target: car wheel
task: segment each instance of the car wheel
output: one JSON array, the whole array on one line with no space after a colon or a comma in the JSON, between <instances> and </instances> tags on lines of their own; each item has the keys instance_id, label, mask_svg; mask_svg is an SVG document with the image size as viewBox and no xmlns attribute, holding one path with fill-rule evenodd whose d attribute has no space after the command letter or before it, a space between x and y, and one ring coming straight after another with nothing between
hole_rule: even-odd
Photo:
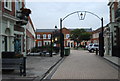
<instances>
[{"instance_id":1,"label":"car wheel","mask_svg":"<svg viewBox=\"0 0 120 81\"><path fill-rule=\"evenodd\" d=\"M94 49L91 49L91 52L94 53Z\"/></svg>"},{"instance_id":2,"label":"car wheel","mask_svg":"<svg viewBox=\"0 0 120 81\"><path fill-rule=\"evenodd\" d=\"M88 51L91 53L91 50Z\"/></svg>"}]
</instances>

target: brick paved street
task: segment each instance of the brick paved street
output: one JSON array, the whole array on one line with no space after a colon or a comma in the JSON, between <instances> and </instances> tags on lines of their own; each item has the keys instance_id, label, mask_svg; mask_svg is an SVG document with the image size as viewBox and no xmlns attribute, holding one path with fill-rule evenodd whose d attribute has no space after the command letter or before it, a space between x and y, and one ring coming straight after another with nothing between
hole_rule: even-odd
<instances>
[{"instance_id":1,"label":"brick paved street","mask_svg":"<svg viewBox=\"0 0 120 81\"><path fill-rule=\"evenodd\" d=\"M52 77L52 79L118 79L118 70L112 66L111 65L110 63L103 58L95 55L94 53L90 53L87 51L82 50L76 51L78 50L72 50L70 56L66 57L66 58L60 66L59 66L57 70Z\"/></svg>"},{"instance_id":2,"label":"brick paved street","mask_svg":"<svg viewBox=\"0 0 120 81\"><path fill-rule=\"evenodd\" d=\"M10 79L14 79L16 81L17 80L21 80L22 81L22 79L26 81L32 81L37 78L41 79L47 71L61 59L62 58L58 55L53 55L53 57L45 56L47 57L37 56L27 56L27 59L26 68L27 66L26 71L26 76L20 76L19 71L20 70L16 70L13 72L7 72L2 75L2 79L7 79L9 81Z\"/></svg>"}]
</instances>

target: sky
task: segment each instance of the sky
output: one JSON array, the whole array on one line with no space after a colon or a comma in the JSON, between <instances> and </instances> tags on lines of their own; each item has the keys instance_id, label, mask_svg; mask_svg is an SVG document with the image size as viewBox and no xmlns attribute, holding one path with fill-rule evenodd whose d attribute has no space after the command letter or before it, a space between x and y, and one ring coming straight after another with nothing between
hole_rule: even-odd
<instances>
[{"instance_id":1,"label":"sky","mask_svg":"<svg viewBox=\"0 0 120 81\"><path fill-rule=\"evenodd\" d=\"M102 1L104 0L97 1L91 0L93 1L89 0L89 1L84 0L80 1L76 0L72 1L68 0L65 1L61 0L62 1L58 0L54 0L48 1L47 0L41 1L43 0L36 1L38 0L34 1L26 0L26 7L30 9L31 9L32 12L31 15L30 15L33 22L35 28L40 29L54 29L56 25L59 29L60 27L60 18L62 18L62 19L69 14L73 12L80 11L79 13L77 13L73 14L66 18L63 22L63 27L70 28L92 28L94 30L100 27L101 27L101 23L100 19L93 15L94 14L86 13L86 14L83 12L83 15L85 15L85 19L84 20L80 20L78 15L82 11L87 11L91 12L95 14L101 18L103 17L104 21L104 26L108 24L109 22L109 8L107 4L108 4L108 1L106 0Z\"/></svg>"}]
</instances>

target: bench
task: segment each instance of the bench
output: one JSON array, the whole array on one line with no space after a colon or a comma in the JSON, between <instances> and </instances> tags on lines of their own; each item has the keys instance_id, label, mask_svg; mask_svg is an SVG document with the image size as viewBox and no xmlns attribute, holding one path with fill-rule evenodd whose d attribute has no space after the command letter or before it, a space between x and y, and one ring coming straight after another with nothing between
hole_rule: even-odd
<instances>
[{"instance_id":1,"label":"bench","mask_svg":"<svg viewBox=\"0 0 120 81\"><path fill-rule=\"evenodd\" d=\"M2 61L2 70L20 70L20 75L22 75L23 74L24 64L23 58L3 58Z\"/></svg>"}]
</instances>

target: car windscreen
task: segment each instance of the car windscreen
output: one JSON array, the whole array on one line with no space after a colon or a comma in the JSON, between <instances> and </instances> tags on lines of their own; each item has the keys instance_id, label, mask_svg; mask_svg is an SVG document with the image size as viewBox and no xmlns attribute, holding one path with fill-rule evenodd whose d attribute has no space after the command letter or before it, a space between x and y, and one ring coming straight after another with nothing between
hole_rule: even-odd
<instances>
[{"instance_id":1,"label":"car windscreen","mask_svg":"<svg viewBox=\"0 0 120 81\"><path fill-rule=\"evenodd\" d=\"M100 45L95 45L93 46L98 47Z\"/></svg>"}]
</instances>

